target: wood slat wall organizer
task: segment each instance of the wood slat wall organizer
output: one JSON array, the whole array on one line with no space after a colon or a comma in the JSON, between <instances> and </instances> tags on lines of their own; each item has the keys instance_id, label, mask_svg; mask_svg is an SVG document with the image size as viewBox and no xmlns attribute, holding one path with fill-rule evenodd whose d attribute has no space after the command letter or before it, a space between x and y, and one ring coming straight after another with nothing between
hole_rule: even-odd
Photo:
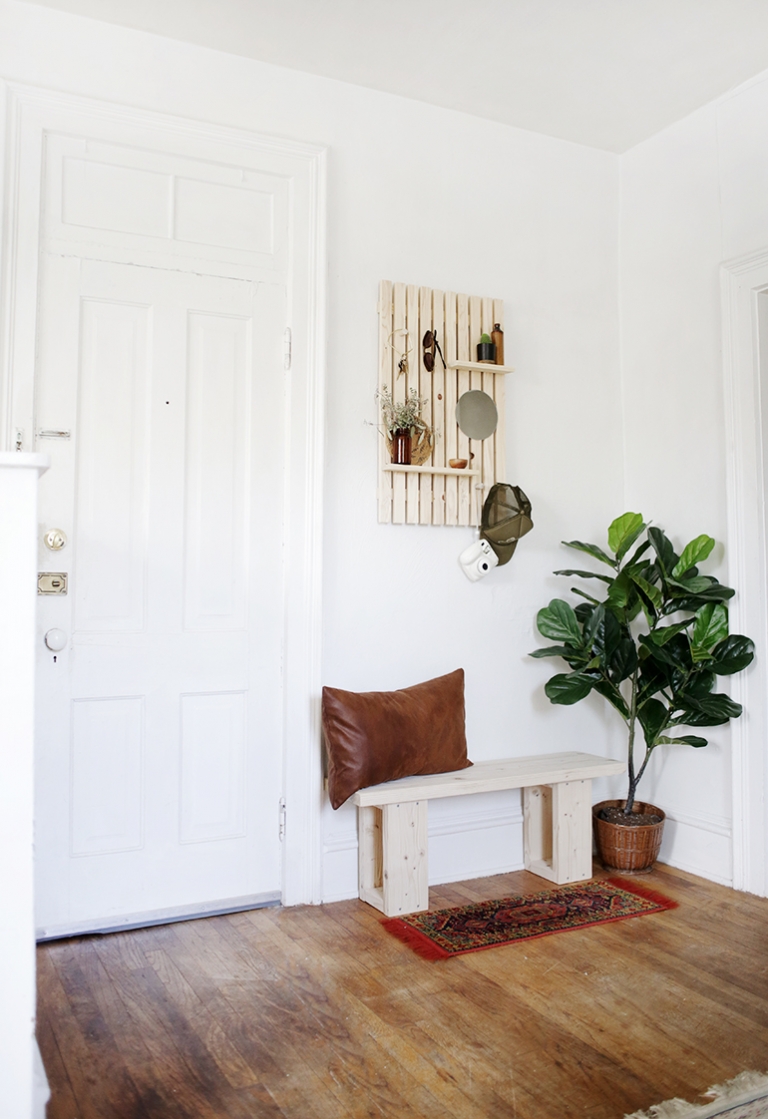
<instances>
[{"instance_id":1,"label":"wood slat wall organizer","mask_svg":"<svg viewBox=\"0 0 768 1119\"><path fill-rule=\"evenodd\" d=\"M476 346L483 332L491 334L495 322L503 326L503 301L382 280L379 291L379 388L388 387L395 402L403 402L412 388L429 402L421 412L436 434L431 458L421 466L393 466L385 437L379 435L379 522L436 525L479 525L484 499L494 482L505 480L505 374L513 371L509 366L476 363ZM468 390L482 390L494 399L500 419L494 435L482 441L469 440L456 423L456 402ZM427 330L436 330L447 368L436 353L434 370L429 373L423 362L422 338ZM466 469L451 469L449 459L467 458ZM401 373L398 363L405 355L408 369Z\"/></svg>"}]
</instances>

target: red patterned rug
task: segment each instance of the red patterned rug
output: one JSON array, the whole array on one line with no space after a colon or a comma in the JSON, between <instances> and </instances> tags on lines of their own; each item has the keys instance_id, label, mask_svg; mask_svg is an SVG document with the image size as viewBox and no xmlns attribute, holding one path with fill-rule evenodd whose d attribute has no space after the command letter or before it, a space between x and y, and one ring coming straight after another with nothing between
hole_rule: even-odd
<instances>
[{"instance_id":1,"label":"red patterned rug","mask_svg":"<svg viewBox=\"0 0 768 1119\"><path fill-rule=\"evenodd\" d=\"M551 934L676 908L677 903L657 892L623 878L607 878L574 885L560 886L535 895L516 896L431 912L426 912L382 921L384 927L425 959L437 960L501 945L538 938Z\"/></svg>"}]
</instances>

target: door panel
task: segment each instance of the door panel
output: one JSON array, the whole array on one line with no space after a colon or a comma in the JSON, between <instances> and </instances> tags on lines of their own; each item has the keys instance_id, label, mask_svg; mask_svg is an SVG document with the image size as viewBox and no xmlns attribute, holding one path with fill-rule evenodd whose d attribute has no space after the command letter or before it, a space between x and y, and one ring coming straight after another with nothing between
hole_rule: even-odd
<instances>
[{"instance_id":1,"label":"door panel","mask_svg":"<svg viewBox=\"0 0 768 1119\"><path fill-rule=\"evenodd\" d=\"M69 594L39 598L41 632L58 626L70 637L67 648L55 655L40 642L37 838L38 925L50 932L116 924L125 918L280 893L279 801L282 788L282 507L283 479L281 343L285 311L283 286L45 254L41 265L40 334L36 428L46 434L38 442L53 458L40 492L41 529L63 528L71 543L60 552L41 551L41 570L67 571Z\"/></svg>"},{"instance_id":2,"label":"door panel","mask_svg":"<svg viewBox=\"0 0 768 1119\"><path fill-rule=\"evenodd\" d=\"M77 466L75 479L76 535L73 542L77 563L74 628L79 631L136 632L143 630L146 591L146 513L149 499L147 457L149 415L147 406L151 369L152 307L83 297L80 308L81 323L77 421Z\"/></svg>"}]
</instances>

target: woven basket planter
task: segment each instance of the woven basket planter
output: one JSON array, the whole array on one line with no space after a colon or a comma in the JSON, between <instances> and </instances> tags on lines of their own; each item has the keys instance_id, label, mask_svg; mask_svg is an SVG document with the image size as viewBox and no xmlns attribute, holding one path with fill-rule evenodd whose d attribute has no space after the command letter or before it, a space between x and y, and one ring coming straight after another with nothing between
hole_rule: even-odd
<instances>
[{"instance_id":1,"label":"woven basket planter","mask_svg":"<svg viewBox=\"0 0 768 1119\"><path fill-rule=\"evenodd\" d=\"M650 804L635 801L634 812L646 815L658 815L660 819L659 823L630 827L599 819L601 809L624 806L625 800L606 800L593 806L593 825L598 857L606 869L628 872L649 870L658 857L661 844L665 818L664 811Z\"/></svg>"}]
</instances>

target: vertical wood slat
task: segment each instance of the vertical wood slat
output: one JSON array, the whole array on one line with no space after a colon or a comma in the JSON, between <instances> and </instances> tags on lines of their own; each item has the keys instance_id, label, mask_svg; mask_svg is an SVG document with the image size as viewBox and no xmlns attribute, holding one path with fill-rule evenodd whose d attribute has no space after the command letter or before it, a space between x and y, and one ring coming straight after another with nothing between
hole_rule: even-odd
<instances>
[{"instance_id":1,"label":"vertical wood slat","mask_svg":"<svg viewBox=\"0 0 768 1119\"><path fill-rule=\"evenodd\" d=\"M469 321L469 360L477 361L477 345L480 341L482 330L482 302L480 297L472 296L468 299ZM481 478L471 478L470 495L470 524L477 525L480 521L480 511L482 502L477 501L483 491L476 488L483 483ZM470 451L472 456L470 460L470 467L482 471L484 446L487 441L470 440ZM469 391L479 391L483 389L483 375L480 371L472 370L470 376Z\"/></svg>"},{"instance_id":2,"label":"vertical wood slat","mask_svg":"<svg viewBox=\"0 0 768 1119\"><path fill-rule=\"evenodd\" d=\"M471 361L471 352L469 346L469 298L461 293L457 297L457 361ZM470 478L458 478L458 525L470 525ZM459 428L458 433L458 457L467 459L469 468L473 468L470 441ZM468 370L458 369L457 394L459 398L470 389L470 374Z\"/></svg>"},{"instance_id":3,"label":"vertical wood slat","mask_svg":"<svg viewBox=\"0 0 768 1119\"><path fill-rule=\"evenodd\" d=\"M438 467L447 466L446 449L448 418L446 411L446 382L447 372L437 354L432 380L432 412L435 431L435 444L433 450L433 464ZM451 480L436 474L432 479L432 524L441 525L446 524L446 509L445 496L446 482ZM446 343L446 334L444 326L445 297L442 291L433 291L432 322L436 334L447 362ZM454 428L456 424L451 421Z\"/></svg>"},{"instance_id":4,"label":"vertical wood slat","mask_svg":"<svg viewBox=\"0 0 768 1119\"><path fill-rule=\"evenodd\" d=\"M391 339L393 307L392 302L392 283L388 281L381 281L379 289L379 363L378 392L384 386L391 387L392 381L393 350L390 344ZM390 523L392 519L392 474L383 469L389 458L386 441L380 434L377 439L379 471L378 486L378 519L380 523ZM377 399L377 426L381 425L380 407Z\"/></svg>"},{"instance_id":5,"label":"vertical wood slat","mask_svg":"<svg viewBox=\"0 0 768 1119\"><path fill-rule=\"evenodd\" d=\"M477 491L480 515L482 512L482 506L495 480L495 451L496 433L482 442L482 489ZM481 332L491 334L494 325L493 312L493 302L490 298L484 297L481 302ZM503 379L503 375L497 375L492 372L483 372L481 376L481 388L495 401L496 382ZM503 422L501 414L499 414L499 427Z\"/></svg>"},{"instance_id":6,"label":"vertical wood slat","mask_svg":"<svg viewBox=\"0 0 768 1119\"><path fill-rule=\"evenodd\" d=\"M505 375L483 370L445 369L438 355L431 374L423 365L422 335L430 328L436 331L447 363L476 360L475 347L484 331L490 334L496 321L503 327L503 301L448 293L427 288L381 281L379 293L379 386L388 385L395 402L403 402L411 388L428 401L422 413L435 432L432 458L426 465L443 468L451 458L468 458L468 469L481 472L478 478L460 474L393 473L385 469L390 457L384 436L379 437L379 522L384 523L479 525L483 502L493 484L506 478L505 437ZM500 418L496 433L485 441L469 441L455 422L456 402L469 389L486 391L495 401ZM398 361L407 352L408 375L398 375Z\"/></svg>"},{"instance_id":7,"label":"vertical wood slat","mask_svg":"<svg viewBox=\"0 0 768 1119\"><path fill-rule=\"evenodd\" d=\"M409 341L414 348L414 361L409 363L408 390L415 389L420 396L419 390L423 364L421 354L421 337L419 323L419 288L413 284L406 287L406 319ZM406 523L411 524L419 523L419 508L420 478L415 474L407 474L406 479Z\"/></svg>"},{"instance_id":8,"label":"vertical wood slat","mask_svg":"<svg viewBox=\"0 0 768 1119\"><path fill-rule=\"evenodd\" d=\"M445 427L444 438L446 463L452 458L458 457L458 443L459 433L455 418L455 410L457 399L458 371L450 368L446 371L445 384ZM445 308L444 353L447 363L457 361L458 298L455 293L450 292L445 294ZM458 525L458 477L447 476L445 483L445 525Z\"/></svg>"},{"instance_id":9,"label":"vertical wood slat","mask_svg":"<svg viewBox=\"0 0 768 1119\"><path fill-rule=\"evenodd\" d=\"M408 345L413 345L413 340L407 331L406 314L406 285L397 282L393 286L393 330L397 332L392 340L392 397L395 402L405 401L407 389L407 377L398 375L397 362L394 356L399 346L398 339L402 342L403 350L407 350ZM402 474L392 474L393 499L392 506L392 522L399 524L406 523L406 476ZM409 365L412 357L409 353Z\"/></svg>"},{"instance_id":10,"label":"vertical wood slat","mask_svg":"<svg viewBox=\"0 0 768 1119\"><path fill-rule=\"evenodd\" d=\"M505 397L505 375L497 375L493 377L494 387L493 394L499 416L499 422L494 439L494 451L495 461L493 473L493 482L507 480L506 446L505 438L506 426ZM493 321L498 322L503 330L504 326L504 305L502 300L493 300ZM508 359L505 351L505 364Z\"/></svg>"},{"instance_id":11,"label":"vertical wood slat","mask_svg":"<svg viewBox=\"0 0 768 1119\"><path fill-rule=\"evenodd\" d=\"M434 373L427 370L423 362L422 338L425 331L434 327L432 304L433 289L422 286L419 290L419 334L414 344L418 355L419 383L419 395L428 402L422 408L422 416L430 426L435 427L434 394L433 380ZM419 491L419 524L434 524L433 507L433 477L427 473L418 477ZM436 357L436 369L440 359ZM436 464L434 456L431 461Z\"/></svg>"}]
</instances>

